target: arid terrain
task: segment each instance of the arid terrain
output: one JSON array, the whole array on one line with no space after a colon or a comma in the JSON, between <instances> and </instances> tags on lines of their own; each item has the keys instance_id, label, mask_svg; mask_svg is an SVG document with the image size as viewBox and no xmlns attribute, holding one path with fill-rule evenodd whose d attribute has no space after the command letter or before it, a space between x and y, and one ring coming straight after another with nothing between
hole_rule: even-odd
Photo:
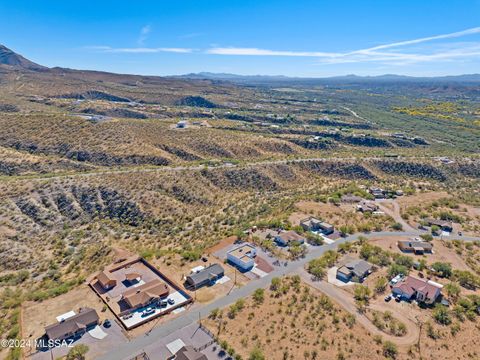
<instances>
[{"instance_id":1,"label":"arid terrain","mask_svg":"<svg viewBox=\"0 0 480 360\"><path fill-rule=\"evenodd\" d=\"M102 319L112 317L86 285L86 279L113 261L115 249L122 248L150 260L178 283L194 267L212 259L221 242L230 245L254 226L298 229L301 220L313 215L335 226L342 242L350 236L368 235L370 244L400 254L394 242L418 234L383 237L374 233L418 231L426 217L453 220L453 238L431 239L435 250L429 262L449 262L454 269L480 274L479 246L460 243L460 237L480 237L480 138L478 86L420 84L352 83L242 84L221 80L127 75L44 67L22 60L15 64L0 64L0 338L16 339L39 336L44 326L62 311L83 306L97 307ZM207 327L245 360L256 347L271 359L349 359L393 357L385 349L385 341L365 330L352 314L314 288L291 276L282 278L282 290L265 290L263 302L247 298L240 312L230 317L228 310L207 320ZM457 330L431 323L430 336L420 328L420 348L401 345L397 358L450 359L477 359L479 351L468 345L478 343L478 319L462 321ZM381 187L394 196L380 203L380 214L358 212L356 203L344 203L341 196L354 194L372 200L369 188ZM203 307L219 300L232 290L228 283L193 293ZM0 358L19 359L23 355L19 349L0 350ZM239 273L237 288L248 286L249 278ZM225 273L230 279L237 275L230 266ZM464 293L478 295L478 287ZM459 106L447 105L458 100Z\"/></svg>"}]
</instances>

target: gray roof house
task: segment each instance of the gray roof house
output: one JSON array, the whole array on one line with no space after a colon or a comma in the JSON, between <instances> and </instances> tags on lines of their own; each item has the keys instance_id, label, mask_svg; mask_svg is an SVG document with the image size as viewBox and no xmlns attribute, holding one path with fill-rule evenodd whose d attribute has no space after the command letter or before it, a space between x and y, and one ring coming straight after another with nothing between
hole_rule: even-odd
<instances>
[{"instance_id":1,"label":"gray roof house","mask_svg":"<svg viewBox=\"0 0 480 360\"><path fill-rule=\"evenodd\" d=\"M213 284L217 280L224 276L224 270L222 266L218 264L213 264L196 273L191 274L187 276L185 281L186 287L196 289L203 286Z\"/></svg>"},{"instance_id":2,"label":"gray roof house","mask_svg":"<svg viewBox=\"0 0 480 360\"><path fill-rule=\"evenodd\" d=\"M362 282L371 272L373 266L369 263L361 259L357 259L346 263L342 266L337 269L336 278L346 282L352 281L357 282Z\"/></svg>"},{"instance_id":3,"label":"gray roof house","mask_svg":"<svg viewBox=\"0 0 480 360\"><path fill-rule=\"evenodd\" d=\"M49 340L63 340L72 337L80 336L84 334L89 328L96 326L99 322L99 317L97 313L94 309L90 308L83 308L79 310L79 313L64 320L51 325L45 327L45 332Z\"/></svg>"},{"instance_id":4,"label":"gray roof house","mask_svg":"<svg viewBox=\"0 0 480 360\"><path fill-rule=\"evenodd\" d=\"M183 346L175 355L174 359L177 360L208 360L207 356L199 351L198 351L192 346Z\"/></svg>"}]
</instances>

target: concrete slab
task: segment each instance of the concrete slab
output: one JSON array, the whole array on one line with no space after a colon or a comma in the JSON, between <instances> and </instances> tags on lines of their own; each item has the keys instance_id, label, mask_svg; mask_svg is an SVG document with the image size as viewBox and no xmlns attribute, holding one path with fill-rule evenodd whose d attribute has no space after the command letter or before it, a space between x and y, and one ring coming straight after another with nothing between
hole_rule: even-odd
<instances>
[{"instance_id":1,"label":"concrete slab","mask_svg":"<svg viewBox=\"0 0 480 360\"><path fill-rule=\"evenodd\" d=\"M181 339L177 339L167 344L166 345L167 349L171 352L172 355L176 354L181 348L185 346L185 344Z\"/></svg>"},{"instance_id":2,"label":"concrete slab","mask_svg":"<svg viewBox=\"0 0 480 360\"><path fill-rule=\"evenodd\" d=\"M94 338L100 340L104 339L108 334L103 331L101 327L97 325L97 326L92 329L88 331L88 334Z\"/></svg>"}]
</instances>

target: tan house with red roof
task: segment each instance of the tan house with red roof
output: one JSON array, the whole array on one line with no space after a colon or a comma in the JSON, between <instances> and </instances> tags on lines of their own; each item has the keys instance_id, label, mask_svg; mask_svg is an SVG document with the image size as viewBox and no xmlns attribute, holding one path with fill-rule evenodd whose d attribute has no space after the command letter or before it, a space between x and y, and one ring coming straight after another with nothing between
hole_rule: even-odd
<instances>
[{"instance_id":1,"label":"tan house with red roof","mask_svg":"<svg viewBox=\"0 0 480 360\"><path fill-rule=\"evenodd\" d=\"M152 303L161 298L166 297L169 293L169 289L167 285L163 282L158 279L153 280L139 286L129 289L123 293L123 299L127 304L130 308L134 309L146 306Z\"/></svg>"},{"instance_id":2,"label":"tan house with red roof","mask_svg":"<svg viewBox=\"0 0 480 360\"><path fill-rule=\"evenodd\" d=\"M438 298L441 294L441 288L429 281L424 280L416 278L411 276L407 276L406 278L396 284L392 288L392 293L396 296L400 296L404 300L415 300L427 304L433 304Z\"/></svg>"},{"instance_id":3,"label":"tan house with red roof","mask_svg":"<svg viewBox=\"0 0 480 360\"><path fill-rule=\"evenodd\" d=\"M103 289L108 290L116 286L117 282L117 281L113 276L108 270L107 270L100 272L97 276L98 283L102 286Z\"/></svg>"}]
</instances>

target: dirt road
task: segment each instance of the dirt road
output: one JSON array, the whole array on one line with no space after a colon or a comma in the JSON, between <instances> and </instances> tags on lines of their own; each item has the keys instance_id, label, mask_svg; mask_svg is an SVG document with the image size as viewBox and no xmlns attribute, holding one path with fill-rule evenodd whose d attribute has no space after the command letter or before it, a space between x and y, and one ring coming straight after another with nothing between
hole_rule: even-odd
<instances>
[{"instance_id":1,"label":"dirt road","mask_svg":"<svg viewBox=\"0 0 480 360\"><path fill-rule=\"evenodd\" d=\"M383 339L391 341L400 346L410 346L418 341L419 333L419 329L415 322L405 316L386 304L375 304L368 307L370 309L380 311L390 311L393 316L405 324L407 329L407 332L405 336L399 337L388 334L380 330L364 315L358 312L353 296L344 290L335 286L325 281L313 281L311 275L307 273L304 269L299 269L297 272L301 277L303 281L322 292L347 311L356 317L356 320L370 332L375 335L380 335Z\"/></svg>"}]
</instances>

